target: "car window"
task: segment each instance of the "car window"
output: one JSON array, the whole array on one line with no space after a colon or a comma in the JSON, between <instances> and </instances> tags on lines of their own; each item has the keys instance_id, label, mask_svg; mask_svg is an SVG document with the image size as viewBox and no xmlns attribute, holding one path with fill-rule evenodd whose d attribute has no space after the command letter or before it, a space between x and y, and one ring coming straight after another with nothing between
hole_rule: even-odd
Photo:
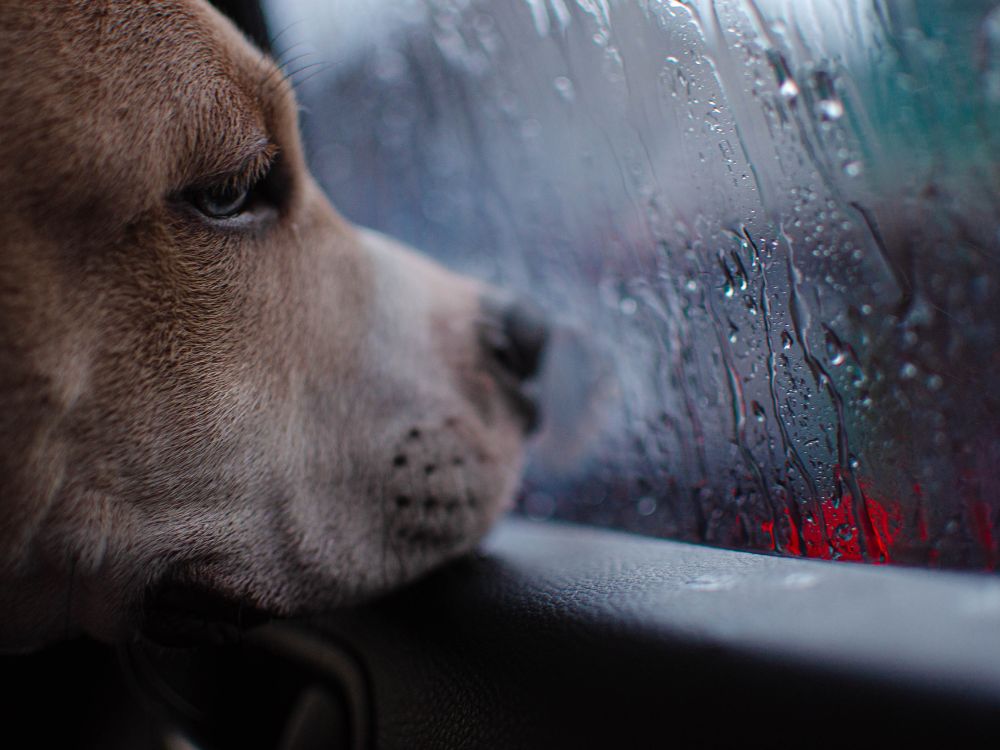
<instances>
[{"instance_id":1,"label":"car window","mask_svg":"<svg viewBox=\"0 0 1000 750\"><path fill-rule=\"evenodd\" d=\"M986 1L773 0L273 0L268 7L273 52L299 90L309 160L320 182L346 217L404 239L453 267L502 285L543 307L558 324L542 387L548 418L532 449L519 511L533 517L566 519L715 545L826 559L992 569L1000 560L1000 348L996 302L1000 275L1000 153L994 125L1000 112L1000 5Z\"/></svg>"}]
</instances>

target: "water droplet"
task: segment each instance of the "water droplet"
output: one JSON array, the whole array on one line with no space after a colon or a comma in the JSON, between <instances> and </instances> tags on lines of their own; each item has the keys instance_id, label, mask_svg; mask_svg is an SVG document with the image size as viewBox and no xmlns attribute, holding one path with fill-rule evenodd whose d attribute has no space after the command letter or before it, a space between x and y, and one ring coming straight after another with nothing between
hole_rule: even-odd
<instances>
[{"instance_id":1,"label":"water droplet","mask_svg":"<svg viewBox=\"0 0 1000 750\"><path fill-rule=\"evenodd\" d=\"M678 82L683 89L687 89L688 85L688 81L683 71L679 67L676 72L676 77Z\"/></svg>"},{"instance_id":2,"label":"water droplet","mask_svg":"<svg viewBox=\"0 0 1000 750\"><path fill-rule=\"evenodd\" d=\"M837 336L831 331L827 329L825 340L827 354L832 365L837 366L842 365L846 358L843 345Z\"/></svg>"},{"instance_id":3,"label":"water droplet","mask_svg":"<svg viewBox=\"0 0 1000 750\"><path fill-rule=\"evenodd\" d=\"M642 516L648 516L654 513L657 507L657 503L656 499L650 496L646 496L639 499L637 505L637 511Z\"/></svg>"},{"instance_id":4,"label":"water droplet","mask_svg":"<svg viewBox=\"0 0 1000 750\"><path fill-rule=\"evenodd\" d=\"M776 50L772 49L766 52L767 57L775 73L779 87L779 92L785 99L791 103L795 101L799 93L799 87L790 72L787 62L782 54Z\"/></svg>"},{"instance_id":5,"label":"water droplet","mask_svg":"<svg viewBox=\"0 0 1000 750\"><path fill-rule=\"evenodd\" d=\"M858 177L863 171L863 166L861 162L856 160L847 161L843 166L843 170L846 175L850 177Z\"/></svg>"},{"instance_id":6,"label":"water droplet","mask_svg":"<svg viewBox=\"0 0 1000 750\"><path fill-rule=\"evenodd\" d=\"M837 94L832 75L828 71L820 69L814 72L813 81L819 102L818 107L822 119L827 121L836 120L844 115L844 106Z\"/></svg>"},{"instance_id":7,"label":"water droplet","mask_svg":"<svg viewBox=\"0 0 1000 750\"><path fill-rule=\"evenodd\" d=\"M927 382L927 387L931 390L936 391L941 389L943 385L943 380L941 376L935 374L928 377Z\"/></svg>"},{"instance_id":8,"label":"water droplet","mask_svg":"<svg viewBox=\"0 0 1000 750\"><path fill-rule=\"evenodd\" d=\"M751 405L752 412L757 421L763 423L766 417L766 414L763 408L759 402L753 401Z\"/></svg>"},{"instance_id":9,"label":"water droplet","mask_svg":"<svg viewBox=\"0 0 1000 750\"><path fill-rule=\"evenodd\" d=\"M733 297L738 284L729 266L721 255L717 260L724 275L723 293L728 299Z\"/></svg>"},{"instance_id":10,"label":"water droplet","mask_svg":"<svg viewBox=\"0 0 1000 750\"><path fill-rule=\"evenodd\" d=\"M544 0L527 0L529 6L531 11L536 32L540 37L544 37L548 36L550 29L550 17L546 6Z\"/></svg>"},{"instance_id":11,"label":"water droplet","mask_svg":"<svg viewBox=\"0 0 1000 750\"><path fill-rule=\"evenodd\" d=\"M850 524L844 523L836 527L835 532L840 539L844 541L849 541L854 538L855 529Z\"/></svg>"},{"instance_id":12,"label":"water droplet","mask_svg":"<svg viewBox=\"0 0 1000 750\"><path fill-rule=\"evenodd\" d=\"M793 344L793 340L790 334L786 331L782 331L781 336L781 340L783 349L790 349Z\"/></svg>"},{"instance_id":13,"label":"water droplet","mask_svg":"<svg viewBox=\"0 0 1000 750\"><path fill-rule=\"evenodd\" d=\"M734 587L737 581L736 576L720 575L703 575L688 581L685 584L688 588L699 591L718 591L730 589Z\"/></svg>"},{"instance_id":14,"label":"water droplet","mask_svg":"<svg viewBox=\"0 0 1000 750\"><path fill-rule=\"evenodd\" d=\"M905 362L901 367L899 373L901 378L906 379L913 379L918 373L918 369L912 362Z\"/></svg>"},{"instance_id":15,"label":"water droplet","mask_svg":"<svg viewBox=\"0 0 1000 750\"><path fill-rule=\"evenodd\" d=\"M571 80L565 76L559 76L554 79L554 86L558 94L565 100L569 102L573 101L575 97L575 89Z\"/></svg>"},{"instance_id":16,"label":"water droplet","mask_svg":"<svg viewBox=\"0 0 1000 750\"><path fill-rule=\"evenodd\" d=\"M836 120L842 117L845 111L842 102L838 99L824 99L819 102L819 109L822 117L827 120Z\"/></svg>"},{"instance_id":17,"label":"water droplet","mask_svg":"<svg viewBox=\"0 0 1000 750\"><path fill-rule=\"evenodd\" d=\"M637 301L631 297L623 297L619 303L619 308L622 314L629 316L634 315L638 307Z\"/></svg>"},{"instance_id":18,"label":"water droplet","mask_svg":"<svg viewBox=\"0 0 1000 750\"><path fill-rule=\"evenodd\" d=\"M798 573L793 573L788 575L783 579L782 584L785 588L792 589L804 589L809 588L817 584L820 580L818 576L812 573L807 573L802 572Z\"/></svg>"}]
</instances>

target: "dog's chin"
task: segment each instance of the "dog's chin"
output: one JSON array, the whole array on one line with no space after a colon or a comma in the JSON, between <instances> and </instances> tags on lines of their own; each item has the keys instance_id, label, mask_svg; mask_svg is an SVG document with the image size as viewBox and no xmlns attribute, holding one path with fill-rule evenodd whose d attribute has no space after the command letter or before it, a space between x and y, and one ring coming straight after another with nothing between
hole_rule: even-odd
<instances>
[{"instance_id":1,"label":"dog's chin","mask_svg":"<svg viewBox=\"0 0 1000 750\"><path fill-rule=\"evenodd\" d=\"M381 556L387 578L332 601L312 600L307 596L300 602L274 608L252 604L246 600L206 584L168 578L150 588L140 601L125 627L132 634L119 632L112 640L135 639L165 647L184 647L238 643L248 629L284 617L309 617L340 609L357 606L385 595L422 577L442 565L466 554L476 546L489 524L481 522L475 525L475 530L461 532L433 523L414 523L410 518L393 525L395 533L391 545ZM504 512L513 501L496 503L496 513Z\"/></svg>"},{"instance_id":2,"label":"dog's chin","mask_svg":"<svg viewBox=\"0 0 1000 750\"><path fill-rule=\"evenodd\" d=\"M136 631L140 639L162 646L175 647L203 645L222 645L239 641L245 630L273 619L273 614L243 602L231 599L222 594L196 584L166 580L154 587L145 598L138 617Z\"/></svg>"},{"instance_id":3,"label":"dog's chin","mask_svg":"<svg viewBox=\"0 0 1000 750\"><path fill-rule=\"evenodd\" d=\"M342 541L360 551L346 571L343 562L316 557L322 544L306 536L298 556L303 562L302 577L285 570L258 569L249 564L234 581L236 571L210 570L178 561L142 594L129 619L132 631L142 640L166 647L237 642L247 629L280 616L313 616L335 608L358 605L416 579L473 549L499 516L510 510L521 471L524 436L537 416L537 407L532 398L519 392L516 398L504 392L502 427L487 432L476 418L459 414L406 422L378 460L384 467L380 485L359 493L358 498L377 497L383 511L373 515L379 528L368 533L360 526L353 538ZM365 509L358 500L353 514L359 518Z\"/></svg>"}]
</instances>

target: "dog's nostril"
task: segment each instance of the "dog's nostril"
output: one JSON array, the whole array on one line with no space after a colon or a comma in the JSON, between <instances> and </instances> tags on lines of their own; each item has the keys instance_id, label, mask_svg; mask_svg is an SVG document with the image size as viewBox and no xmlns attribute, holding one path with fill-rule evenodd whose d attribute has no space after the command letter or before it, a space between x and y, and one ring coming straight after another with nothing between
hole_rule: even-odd
<instances>
[{"instance_id":1,"label":"dog's nostril","mask_svg":"<svg viewBox=\"0 0 1000 750\"><path fill-rule=\"evenodd\" d=\"M483 342L493 359L507 372L520 381L527 380L537 374L549 333L548 325L540 312L524 304L511 304L501 307L491 300L483 305L491 313L495 324L484 326L482 333Z\"/></svg>"}]
</instances>

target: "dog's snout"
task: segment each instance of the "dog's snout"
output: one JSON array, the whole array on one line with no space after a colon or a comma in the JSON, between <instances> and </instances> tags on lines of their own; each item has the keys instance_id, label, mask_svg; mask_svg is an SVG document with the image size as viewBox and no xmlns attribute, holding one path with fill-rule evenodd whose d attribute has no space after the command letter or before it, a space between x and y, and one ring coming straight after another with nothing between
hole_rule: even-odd
<instances>
[{"instance_id":1,"label":"dog's snout","mask_svg":"<svg viewBox=\"0 0 1000 750\"><path fill-rule=\"evenodd\" d=\"M539 371L549 333L549 328L540 310L521 302L502 304L488 298L483 304L487 322L481 329L482 342L488 354L508 377L513 377L518 383L531 379Z\"/></svg>"}]
</instances>

